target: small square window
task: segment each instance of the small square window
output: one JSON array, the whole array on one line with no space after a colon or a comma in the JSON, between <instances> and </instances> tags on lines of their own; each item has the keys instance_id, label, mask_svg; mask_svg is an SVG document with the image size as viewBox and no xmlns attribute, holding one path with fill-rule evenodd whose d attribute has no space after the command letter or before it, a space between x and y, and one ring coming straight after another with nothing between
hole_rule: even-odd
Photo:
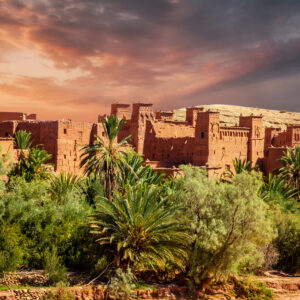
<instances>
[{"instance_id":1,"label":"small square window","mask_svg":"<svg viewBox=\"0 0 300 300\"><path fill-rule=\"evenodd\" d=\"M204 138L204 132L201 132L201 138Z\"/></svg>"},{"instance_id":2,"label":"small square window","mask_svg":"<svg viewBox=\"0 0 300 300\"><path fill-rule=\"evenodd\" d=\"M64 134L67 134L67 129L64 129Z\"/></svg>"},{"instance_id":3,"label":"small square window","mask_svg":"<svg viewBox=\"0 0 300 300\"><path fill-rule=\"evenodd\" d=\"M64 159L68 158L66 157L68 156L64 155Z\"/></svg>"}]
</instances>

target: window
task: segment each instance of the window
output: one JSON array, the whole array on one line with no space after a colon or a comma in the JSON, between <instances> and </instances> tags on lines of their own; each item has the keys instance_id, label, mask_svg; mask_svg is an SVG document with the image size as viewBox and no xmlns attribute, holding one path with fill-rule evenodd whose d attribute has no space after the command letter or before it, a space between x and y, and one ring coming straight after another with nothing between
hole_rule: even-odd
<instances>
[{"instance_id":1,"label":"window","mask_svg":"<svg viewBox=\"0 0 300 300\"><path fill-rule=\"evenodd\" d=\"M7 131L5 134L5 137L8 137L9 135Z\"/></svg>"},{"instance_id":2,"label":"window","mask_svg":"<svg viewBox=\"0 0 300 300\"><path fill-rule=\"evenodd\" d=\"M156 158L155 157L155 154L152 154L152 159Z\"/></svg>"},{"instance_id":3,"label":"window","mask_svg":"<svg viewBox=\"0 0 300 300\"><path fill-rule=\"evenodd\" d=\"M103 130L102 135L103 138L105 136L105 132Z\"/></svg>"},{"instance_id":4,"label":"window","mask_svg":"<svg viewBox=\"0 0 300 300\"><path fill-rule=\"evenodd\" d=\"M201 138L204 138L204 132L201 132Z\"/></svg>"},{"instance_id":5,"label":"window","mask_svg":"<svg viewBox=\"0 0 300 300\"><path fill-rule=\"evenodd\" d=\"M64 134L67 134L67 129L64 129Z\"/></svg>"},{"instance_id":6,"label":"window","mask_svg":"<svg viewBox=\"0 0 300 300\"><path fill-rule=\"evenodd\" d=\"M68 156L64 155L64 159L68 158L66 157Z\"/></svg>"}]
</instances>

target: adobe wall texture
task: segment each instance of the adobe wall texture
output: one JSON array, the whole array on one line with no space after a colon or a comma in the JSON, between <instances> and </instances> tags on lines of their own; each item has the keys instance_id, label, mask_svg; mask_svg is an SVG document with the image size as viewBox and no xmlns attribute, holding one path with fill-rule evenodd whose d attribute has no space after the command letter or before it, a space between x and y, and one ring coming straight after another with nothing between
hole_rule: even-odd
<instances>
[{"instance_id":1,"label":"adobe wall texture","mask_svg":"<svg viewBox=\"0 0 300 300\"><path fill-rule=\"evenodd\" d=\"M239 123L235 126L221 126L219 112L207 111L203 108L196 107L187 108L185 121L173 121L173 112L158 112L154 114L152 104L136 103L131 106L127 104L113 104L111 108L111 114L126 121L118 137L118 141L132 134L130 145L143 155L147 163L158 169L168 170L170 174L175 172L180 164L190 163L197 166L202 166L208 170L209 176L220 175L228 168L233 168L232 162L235 158L247 160L259 165L266 175L280 166L279 159L288 147L300 146L300 125L289 125L285 132L278 128L263 128L263 116L239 116ZM10 113L10 117L14 116L16 120L0 121L0 138L11 138L17 130L26 130L32 133L36 145L42 145L52 156L51 162L55 165L55 170L68 172L81 173L80 166L81 148L85 145L94 143L95 135L105 138L101 123L74 122L70 120L44 121L30 120L30 115ZM0 113L0 117L6 118L8 113ZM99 121L103 120L103 116L99 116Z\"/></svg>"},{"instance_id":2,"label":"adobe wall texture","mask_svg":"<svg viewBox=\"0 0 300 300\"><path fill-rule=\"evenodd\" d=\"M36 120L37 115L35 114L29 114L17 112L0 112L0 122L4 121L13 120Z\"/></svg>"}]
</instances>

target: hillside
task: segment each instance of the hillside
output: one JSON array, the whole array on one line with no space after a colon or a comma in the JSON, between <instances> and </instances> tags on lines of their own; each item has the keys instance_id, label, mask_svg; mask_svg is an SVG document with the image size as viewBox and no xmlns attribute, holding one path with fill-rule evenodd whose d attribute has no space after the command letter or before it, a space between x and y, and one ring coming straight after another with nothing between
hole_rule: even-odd
<instances>
[{"instance_id":1,"label":"hillside","mask_svg":"<svg viewBox=\"0 0 300 300\"><path fill-rule=\"evenodd\" d=\"M263 123L265 127L279 127L285 129L287 125L291 124L295 124L300 125L300 113L292 112L281 112L276 110L272 110L239 106L229 105L224 105L215 104L211 105L200 105L196 107L203 107L207 110L215 111L220 112L220 123L228 126L232 126L238 124L240 113L246 116L251 114L258 115L263 114ZM181 121L185 120L185 116L186 108L182 108L180 109L174 110L174 116L175 120Z\"/></svg>"}]
</instances>

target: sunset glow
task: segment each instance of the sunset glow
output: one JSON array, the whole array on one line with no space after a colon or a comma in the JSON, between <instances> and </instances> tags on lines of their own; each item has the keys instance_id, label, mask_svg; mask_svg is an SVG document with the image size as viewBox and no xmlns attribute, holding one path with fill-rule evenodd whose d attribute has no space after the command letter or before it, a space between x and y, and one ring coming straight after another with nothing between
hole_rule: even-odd
<instances>
[{"instance_id":1,"label":"sunset glow","mask_svg":"<svg viewBox=\"0 0 300 300\"><path fill-rule=\"evenodd\" d=\"M0 111L13 111L36 112L41 119L71 118L75 120L95 121L98 114L109 111L109 104L115 101L124 102L145 101L154 103L156 109L170 109L194 105L221 103L296 111L300 111L300 1L242 1L148 0L84 0L0 0Z\"/></svg>"}]
</instances>

